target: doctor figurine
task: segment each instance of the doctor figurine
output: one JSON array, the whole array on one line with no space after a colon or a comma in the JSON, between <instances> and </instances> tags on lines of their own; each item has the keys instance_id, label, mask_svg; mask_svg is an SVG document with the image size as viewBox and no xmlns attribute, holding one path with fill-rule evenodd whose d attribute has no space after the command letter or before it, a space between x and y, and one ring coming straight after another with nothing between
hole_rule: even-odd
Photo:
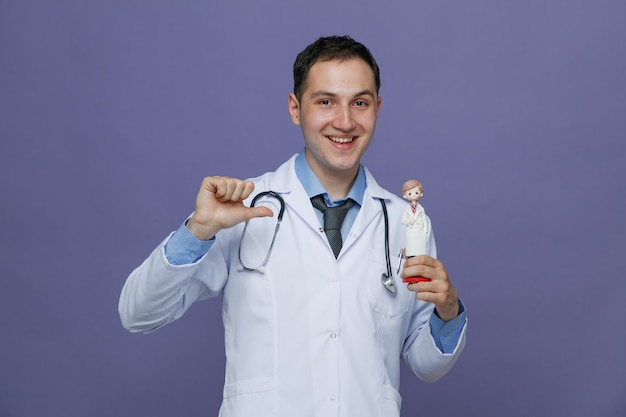
<instances>
[{"instance_id":1,"label":"doctor figurine","mask_svg":"<svg viewBox=\"0 0 626 417\"><path fill-rule=\"evenodd\" d=\"M404 254L407 258L423 254L428 254L427 242L428 230L428 224L423 207L418 203L423 194L423 186L418 180L409 180L404 183L402 190L403 198L411 203L405 209L401 222L402 224L407 226L406 233L406 246L404 250ZM424 281L429 281L429 279L421 277L408 277L403 279L403 282L410 283Z\"/></svg>"}]
</instances>

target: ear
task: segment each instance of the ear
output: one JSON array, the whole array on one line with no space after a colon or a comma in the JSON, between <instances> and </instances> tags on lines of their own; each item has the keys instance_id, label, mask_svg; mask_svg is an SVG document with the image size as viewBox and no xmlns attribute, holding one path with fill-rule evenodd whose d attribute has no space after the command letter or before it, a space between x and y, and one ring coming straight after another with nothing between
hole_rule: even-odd
<instances>
[{"instance_id":1,"label":"ear","mask_svg":"<svg viewBox=\"0 0 626 417\"><path fill-rule=\"evenodd\" d=\"M290 93L288 97L288 109L290 117L294 125L300 125L300 105L294 93Z\"/></svg>"}]
</instances>

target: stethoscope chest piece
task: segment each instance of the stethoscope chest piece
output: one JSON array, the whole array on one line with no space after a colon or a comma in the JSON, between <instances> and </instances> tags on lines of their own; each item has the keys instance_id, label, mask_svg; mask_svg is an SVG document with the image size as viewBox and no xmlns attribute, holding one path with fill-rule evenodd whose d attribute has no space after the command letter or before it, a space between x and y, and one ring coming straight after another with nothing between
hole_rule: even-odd
<instances>
[{"instance_id":1,"label":"stethoscope chest piece","mask_svg":"<svg viewBox=\"0 0 626 417\"><path fill-rule=\"evenodd\" d=\"M395 280L393 276L390 276L384 273L382 274L381 275L381 279L382 283L387 290L391 293L395 293L397 292L397 288Z\"/></svg>"},{"instance_id":2,"label":"stethoscope chest piece","mask_svg":"<svg viewBox=\"0 0 626 417\"><path fill-rule=\"evenodd\" d=\"M382 274L381 275L381 280L383 285L390 293L395 294L397 290L396 282L393 276L391 265L389 249L389 231L388 216L385 201L381 198L379 199L382 208L384 221L385 235L384 241L385 243L385 249L387 272Z\"/></svg>"}]
</instances>

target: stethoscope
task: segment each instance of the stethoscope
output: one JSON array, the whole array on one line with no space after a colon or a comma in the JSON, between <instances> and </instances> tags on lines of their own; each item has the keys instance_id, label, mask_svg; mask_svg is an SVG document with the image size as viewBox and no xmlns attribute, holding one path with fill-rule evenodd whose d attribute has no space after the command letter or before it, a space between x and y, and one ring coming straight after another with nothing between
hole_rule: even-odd
<instances>
[{"instance_id":1,"label":"stethoscope","mask_svg":"<svg viewBox=\"0 0 626 417\"><path fill-rule=\"evenodd\" d=\"M238 250L239 270L264 272L266 263L268 262L285 210L285 203L282 197L274 191L265 191L256 195L251 202L250 207L254 207L258 200L264 197L269 197L277 200L280 208L277 217L277 222L274 230L272 239L267 253L263 260L259 265L255 266L248 265L243 262L241 253L245 234L249 224L249 220L245 222L244 228L241 236ZM386 265L387 271L381 274L381 281L384 287L391 293L397 293L397 287L395 279L392 272L389 244L389 226L388 215L385 203L383 199L379 198L383 212L385 232L385 245ZM398 272L399 270L400 264L398 264Z\"/></svg>"}]
</instances>

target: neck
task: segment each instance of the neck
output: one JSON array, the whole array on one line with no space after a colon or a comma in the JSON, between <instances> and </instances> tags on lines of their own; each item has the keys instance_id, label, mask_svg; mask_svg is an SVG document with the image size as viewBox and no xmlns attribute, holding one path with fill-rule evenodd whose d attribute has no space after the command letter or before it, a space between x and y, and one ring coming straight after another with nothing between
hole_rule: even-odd
<instances>
[{"instance_id":1,"label":"neck","mask_svg":"<svg viewBox=\"0 0 626 417\"><path fill-rule=\"evenodd\" d=\"M360 166L359 165L347 170L333 170L319 166L306 155L309 166L324 188L330 196L333 201L347 197L347 196L355 182Z\"/></svg>"},{"instance_id":2,"label":"neck","mask_svg":"<svg viewBox=\"0 0 626 417\"><path fill-rule=\"evenodd\" d=\"M355 181L358 171L351 173L339 173L332 175L328 175L320 174L314 171L320 182L324 187L332 199L335 200L346 198Z\"/></svg>"}]
</instances>

